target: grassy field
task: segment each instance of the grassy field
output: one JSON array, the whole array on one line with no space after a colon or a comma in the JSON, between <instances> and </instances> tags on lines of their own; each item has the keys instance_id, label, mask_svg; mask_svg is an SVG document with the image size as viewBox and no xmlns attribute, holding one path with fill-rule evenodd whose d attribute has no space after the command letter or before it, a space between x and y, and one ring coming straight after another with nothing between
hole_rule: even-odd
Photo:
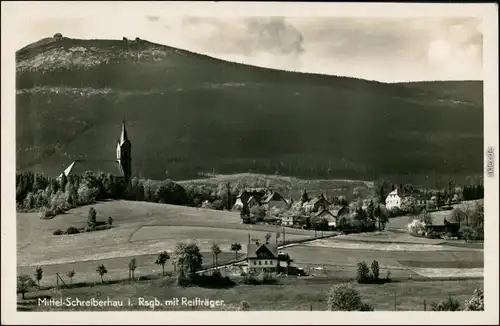
<instances>
[{"instance_id":1,"label":"grassy field","mask_svg":"<svg viewBox=\"0 0 500 326\"><path fill-rule=\"evenodd\" d=\"M162 280L142 281L131 284L124 282L116 284L97 284L92 287L86 287L28 293L26 300L18 300L18 307L28 310L45 311L75 310L75 307L46 307L37 305L37 297L44 297L57 299L71 297L72 299L87 300L92 298L104 300L108 297L112 300L123 300L125 306L120 310L151 310L151 308L137 305L140 297L148 300L157 299L162 302L176 298L186 297L190 299L197 298L213 300L223 300L225 305L213 309L218 310L236 310L243 299L250 304L250 310L326 310L326 296L330 286L341 281L324 279L321 282L297 279L293 281L285 280L275 285L240 285L227 289L212 289L196 287L182 288L174 285L174 280L166 278ZM483 287L483 280L463 280L459 281L428 281L424 282L414 281L388 283L379 285L363 285L355 284L364 301L374 306L376 310L383 311L404 310L423 310L423 301L426 300L428 308L432 301L444 300L449 295L456 297L461 304L470 297L476 287ZM157 310L188 310L211 309L202 307L193 308L186 306L162 306L154 309ZM82 307L77 310L113 310L113 308L86 308ZM127 301L129 297L135 306L128 306Z\"/></svg>"},{"instance_id":2,"label":"grassy field","mask_svg":"<svg viewBox=\"0 0 500 326\"><path fill-rule=\"evenodd\" d=\"M53 285L56 271L64 274L73 267L81 279L91 281L96 280L95 268L98 260L109 268L109 277L120 278L123 268L133 256L139 261L138 275L158 272L158 266L154 266L152 256L164 250L172 252L176 243L184 241L196 242L205 254L205 263L211 263L210 247L213 242L218 243L224 253L229 257L235 254L230 251L230 244L237 241L243 245L240 253L245 253L249 237L264 240L266 232L271 232L275 242L274 234L278 231L282 233L283 228L271 225L250 225L242 224L238 213L142 202L110 201L91 205L97 210L97 220L106 220L108 216L112 216L114 221L112 229L71 235L56 236L51 233L57 229L66 230L69 226L84 227L87 219L87 213L90 206L75 208L65 214L57 216L50 220L42 220L34 213L17 213L17 263L20 273L31 274L35 265L42 265L46 268L47 282ZM285 235L286 240L314 238L314 231L287 228Z\"/></svg>"},{"instance_id":3,"label":"grassy field","mask_svg":"<svg viewBox=\"0 0 500 326\"><path fill-rule=\"evenodd\" d=\"M477 268L481 269L484 264L483 252L478 250L465 250L461 251L449 250L435 251L430 248L425 251L409 249L405 251L391 250L379 250L360 246L357 248L341 248L333 246L334 240L318 240L332 244L331 246L317 246L315 242L304 245L298 245L284 249L298 264L308 268L312 266L320 266L327 270L331 270L334 275L338 266L343 266L352 271L351 275L355 275L355 270L356 264L360 261L364 261L369 265L374 259L379 262L381 269L385 270L389 270L393 273L400 270L405 270L403 274L411 277L421 275L414 271L414 267L439 268L458 268L462 269ZM446 276L446 269L441 276Z\"/></svg>"},{"instance_id":4,"label":"grassy field","mask_svg":"<svg viewBox=\"0 0 500 326\"><path fill-rule=\"evenodd\" d=\"M75 270L78 282L95 282L100 280L94 269L101 263L108 268L108 279L122 279L127 277L127 265L132 256L138 260L137 276L144 276L160 273L160 267L154 264L155 255L164 250L172 252L176 243L183 241L197 242L203 254L204 264L209 267L212 263L210 247L215 240L224 252L218 262L222 264L232 259L235 253L230 251L231 242L242 243L241 258L245 254L248 236L263 240L267 232L275 233L284 229L270 225L243 225L237 213L142 202L110 201L93 205L97 212L97 220L104 220L111 215L115 221L112 229L73 235L53 236L52 232L57 229L65 229L70 226L84 227L89 206L80 207L49 220L41 220L33 213L19 213L17 227L18 273L32 275L35 264L44 266L45 275L42 283L49 286L55 284L57 272L64 276L71 269ZM355 275L356 262L363 260L367 261L378 260L382 269L391 271L394 277L409 278L426 275L430 277L443 276L480 276L483 263L483 250L448 246L438 240L415 238L398 232L384 231L384 232L350 235L318 240L305 244L288 247L284 250L290 253L297 266L306 268L311 274L326 275L349 278ZM314 231L286 228L286 240L313 239ZM165 270L171 271L173 267L169 262ZM462 275L451 269L463 270Z\"/></svg>"}]
</instances>

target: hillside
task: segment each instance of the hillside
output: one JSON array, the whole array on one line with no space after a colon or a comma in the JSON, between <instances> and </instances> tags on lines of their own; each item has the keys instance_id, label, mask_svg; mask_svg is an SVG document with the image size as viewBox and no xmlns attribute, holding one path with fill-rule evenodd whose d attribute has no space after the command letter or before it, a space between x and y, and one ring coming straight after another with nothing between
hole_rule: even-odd
<instances>
[{"instance_id":1,"label":"hillside","mask_svg":"<svg viewBox=\"0 0 500 326\"><path fill-rule=\"evenodd\" d=\"M166 169L170 177L177 180L196 178L199 173L216 173L225 174L247 172L288 175L307 178L361 179L370 180L383 176L396 182L435 183L452 178L458 181L468 176L482 174L483 111L482 100L482 82L446 82L387 84L350 78L280 71L232 63L179 49L143 41L59 39L46 38L17 51L17 111L16 118L17 170L33 170L55 175L76 159L113 160L122 116L126 119L133 152L133 173L141 177L157 179L164 178Z\"/></svg>"}]
</instances>

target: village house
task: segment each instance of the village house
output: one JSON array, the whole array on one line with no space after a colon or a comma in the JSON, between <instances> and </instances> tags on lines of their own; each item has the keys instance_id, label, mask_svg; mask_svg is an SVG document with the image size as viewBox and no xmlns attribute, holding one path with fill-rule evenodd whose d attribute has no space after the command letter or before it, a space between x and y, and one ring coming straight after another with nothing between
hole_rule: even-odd
<instances>
[{"instance_id":1,"label":"village house","mask_svg":"<svg viewBox=\"0 0 500 326\"><path fill-rule=\"evenodd\" d=\"M317 212L321 209L328 210L328 206L332 204L325 198L324 194L319 195L321 196L316 197L308 202L304 203L303 207L306 212Z\"/></svg>"},{"instance_id":2,"label":"village house","mask_svg":"<svg viewBox=\"0 0 500 326\"><path fill-rule=\"evenodd\" d=\"M335 227L339 225L339 221L342 219L347 218L349 215L349 209L347 206L343 205L336 205L330 211L333 215L335 218Z\"/></svg>"},{"instance_id":3,"label":"village house","mask_svg":"<svg viewBox=\"0 0 500 326\"><path fill-rule=\"evenodd\" d=\"M388 195L385 201L386 208L389 210L396 208L400 209L401 207L401 203L404 196L403 195L401 190L397 189L396 189L391 192Z\"/></svg>"},{"instance_id":4,"label":"village house","mask_svg":"<svg viewBox=\"0 0 500 326\"><path fill-rule=\"evenodd\" d=\"M242 210L244 206L250 208L248 205L250 199L250 203L260 205L260 202L263 197L266 196L266 190L262 188L250 188L248 189L242 190L238 195L236 199L236 201L233 207L234 209L238 210ZM250 198L253 197L252 201Z\"/></svg>"},{"instance_id":5,"label":"village house","mask_svg":"<svg viewBox=\"0 0 500 326\"><path fill-rule=\"evenodd\" d=\"M315 216L318 219L324 218L328 221L328 225L331 229L331 227L336 227L337 225L337 219L333 213L330 210L322 209L316 213Z\"/></svg>"},{"instance_id":6,"label":"village house","mask_svg":"<svg viewBox=\"0 0 500 326\"><path fill-rule=\"evenodd\" d=\"M460 223L450 222L448 220L444 219L443 223L438 223L426 226L427 232L434 232L442 236L449 234L454 237L458 236L460 228Z\"/></svg>"},{"instance_id":7,"label":"village house","mask_svg":"<svg viewBox=\"0 0 500 326\"><path fill-rule=\"evenodd\" d=\"M287 200L280 194L276 192L270 192L268 195L262 198L261 203L265 208L268 212L271 208L283 209L287 208L288 204Z\"/></svg>"},{"instance_id":8,"label":"village house","mask_svg":"<svg viewBox=\"0 0 500 326\"><path fill-rule=\"evenodd\" d=\"M250 209L255 206L259 206L260 205L258 200L257 200L255 196L251 196L250 199L249 197L246 203L247 207Z\"/></svg>"},{"instance_id":9,"label":"village house","mask_svg":"<svg viewBox=\"0 0 500 326\"><path fill-rule=\"evenodd\" d=\"M293 216L285 216L281 217L281 223L283 226L292 227L294 225L296 218Z\"/></svg>"},{"instance_id":10,"label":"village house","mask_svg":"<svg viewBox=\"0 0 500 326\"><path fill-rule=\"evenodd\" d=\"M247 255L248 271L249 273L272 272L277 272L278 268L278 252L276 244L267 244L263 243L261 244L257 242L248 244L247 249Z\"/></svg>"}]
</instances>

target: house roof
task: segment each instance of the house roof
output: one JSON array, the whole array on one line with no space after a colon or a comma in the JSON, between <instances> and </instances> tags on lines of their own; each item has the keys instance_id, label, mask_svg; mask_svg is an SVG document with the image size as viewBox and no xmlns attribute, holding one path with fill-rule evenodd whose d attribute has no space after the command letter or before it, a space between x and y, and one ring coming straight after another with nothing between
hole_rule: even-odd
<instances>
[{"instance_id":1,"label":"house roof","mask_svg":"<svg viewBox=\"0 0 500 326\"><path fill-rule=\"evenodd\" d=\"M268 195L261 201L264 203L268 203L273 200L278 201L282 200L286 202L286 201L283 196L276 192L273 192Z\"/></svg>"},{"instance_id":2,"label":"house roof","mask_svg":"<svg viewBox=\"0 0 500 326\"><path fill-rule=\"evenodd\" d=\"M72 174L79 175L83 175L87 171L91 171L95 173L103 173L107 174L109 173L116 176L122 176L123 174L119 167L118 162L111 160L77 160L72 162L58 177L62 177L62 173L68 176Z\"/></svg>"},{"instance_id":3,"label":"house roof","mask_svg":"<svg viewBox=\"0 0 500 326\"><path fill-rule=\"evenodd\" d=\"M331 212L335 217L338 216L341 211L347 209L347 207L345 206L335 206L331 211Z\"/></svg>"},{"instance_id":4,"label":"house roof","mask_svg":"<svg viewBox=\"0 0 500 326\"><path fill-rule=\"evenodd\" d=\"M316 213L316 216L320 216L329 215L333 217L335 217L335 215L331 214L333 213L328 210L323 209Z\"/></svg>"},{"instance_id":5,"label":"house roof","mask_svg":"<svg viewBox=\"0 0 500 326\"><path fill-rule=\"evenodd\" d=\"M249 203L253 200L257 201L258 203L258 201L254 196L250 196L248 200L247 199L247 203Z\"/></svg>"},{"instance_id":6,"label":"house roof","mask_svg":"<svg viewBox=\"0 0 500 326\"><path fill-rule=\"evenodd\" d=\"M261 252L265 253L267 256L271 256L273 258L277 258L278 253L277 246L274 244L268 244L262 243L264 244L249 244L247 247L247 258L258 258L258 253Z\"/></svg>"},{"instance_id":7,"label":"house roof","mask_svg":"<svg viewBox=\"0 0 500 326\"><path fill-rule=\"evenodd\" d=\"M326 203L331 204L323 195L321 195L319 196L314 198L308 202L308 204L313 205L314 205L319 202L321 201L325 201Z\"/></svg>"},{"instance_id":8,"label":"house roof","mask_svg":"<svg viewBox=\"0 0 500 326\"><path fill-rule=\"evenodd\" d=\"M264 196L266 192L264 188L246 188L248 189L241 190L237 197L237 198L241 198L244 195L254 196L258 196L260 197Z\"/></svg>"}]
</instances>

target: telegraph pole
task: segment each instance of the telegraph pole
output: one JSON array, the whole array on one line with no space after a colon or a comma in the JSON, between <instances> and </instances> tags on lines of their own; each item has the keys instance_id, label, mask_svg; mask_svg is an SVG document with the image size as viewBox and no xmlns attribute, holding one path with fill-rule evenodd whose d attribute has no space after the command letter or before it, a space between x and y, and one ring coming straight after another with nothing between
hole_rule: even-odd
<instances>
[{"instance_id":1,"label":"telegraph pole","mask_svg":"<svg viewBox=\"0 0 500 326\"><path fill-rule=\"evenodd\" d=\"M230 210L231 208L231 199L230 184L231 183L227 182L227 209Z\"/></svg>"}]
</instances>

